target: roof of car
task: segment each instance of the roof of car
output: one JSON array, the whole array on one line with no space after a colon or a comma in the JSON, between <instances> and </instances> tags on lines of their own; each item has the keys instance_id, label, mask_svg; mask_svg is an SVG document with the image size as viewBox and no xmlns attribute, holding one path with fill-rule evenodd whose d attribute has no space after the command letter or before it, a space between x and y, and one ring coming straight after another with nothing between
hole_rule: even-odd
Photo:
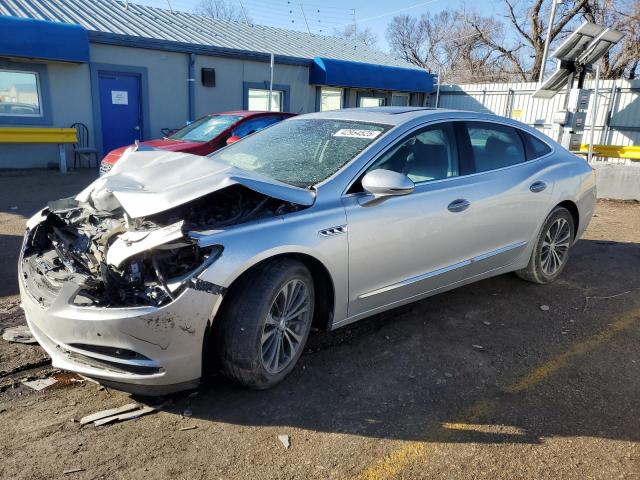
<instances>
[{"instance_id":1,"label":"roof of car","mask_svg":"<svg viewBox=\"0 0 640 480\"><path fill-rule=\"evenodd\" d=\"M295 115L287 112L275 112L261 111L239 110L230 111L220 112L211 113L210 115L231 115L245 117L264 115L270 114L293 115Z\"/></svg>"},{"instance_id":2,"label":"roof of car","mask_svg":"<svg viewBox=\"0 0 640 480\"><path fill-rule=\"evenodd\" d=\"M360 121L392 125L398 125L415 118L433 116L444 116L461 113L468 114L470 113L477 114L477 112L462 112L458 110L438 109L427 107L362 107L358 108L351 108L313 113L300 116L297 118L317 118L336 119Z\"/></svg>"}]
</instances>

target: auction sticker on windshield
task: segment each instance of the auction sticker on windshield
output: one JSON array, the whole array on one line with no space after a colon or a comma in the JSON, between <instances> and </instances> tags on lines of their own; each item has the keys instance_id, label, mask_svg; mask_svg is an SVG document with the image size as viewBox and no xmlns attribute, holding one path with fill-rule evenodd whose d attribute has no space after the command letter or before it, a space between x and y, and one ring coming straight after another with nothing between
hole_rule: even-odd
<instances>
[{"instance_id":1,"label":"auction sticker on windshield","mask_svg":"<svg viewBox=\"0 0 640 480\"><path fill-rule=\"evenodd\" d=\"M372 139L378 136L382 131L359 129L341 129L333 134L334 137L338 137L361 138Z\"/></svg>"}]
</instances>

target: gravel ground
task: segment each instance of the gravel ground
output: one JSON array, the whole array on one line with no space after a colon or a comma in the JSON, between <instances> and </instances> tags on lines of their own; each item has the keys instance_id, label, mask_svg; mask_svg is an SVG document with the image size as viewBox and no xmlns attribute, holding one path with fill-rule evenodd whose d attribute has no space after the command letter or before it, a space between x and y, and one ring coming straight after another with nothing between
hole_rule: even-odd
<instances>
[{"instance_id":1,"label":"gravel ground","mask_svg":"<svg viewBox=\"0 0 640 480\"><path fill-rule=\"evenodd\" d=\"M0 343L0 478L232 479L421 478L474 479L640 479L640 204L602 201L584 238L577 244L562 279L549 286L537 286L505 274L380 315L332 333L316 333L295 372L279 387L263 392L243 390L218 377L192 395L180 394L167 398L156 414L104 427L79 426L79 417L133 401L128 394L102 389L92 382L76 382L46 366L46 355L36 346ZM87 173L62 176L52 172L0 173L0 329L24 322L16 295L15 264L25 219L50 199L71 195L92 179ZM54 376L59 383L38 393L20 384L19 379ZM288 434L292 445L286 450L277 438ZM83 470L65 475L67 469Z\"/></svg>"}]
</instances>

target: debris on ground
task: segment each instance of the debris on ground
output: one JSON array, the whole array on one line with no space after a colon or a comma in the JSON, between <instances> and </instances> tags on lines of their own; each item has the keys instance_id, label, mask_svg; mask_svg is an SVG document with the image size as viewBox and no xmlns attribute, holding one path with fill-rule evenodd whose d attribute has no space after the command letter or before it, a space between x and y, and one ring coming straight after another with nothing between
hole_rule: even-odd
<instances>
[{"instance_id":1,"label":"debris on ground","mask_svg":"<svg viewBox=\"0 0 640 480\"><path fill-rule=\"evenodd\" d=\"M540 305L540 310L545 311L549 311L550 307L547 305Z\"/></svg>"},{"instance_id":2,"label":"debris on ground","mask_svg":"<svg viewBox=\"0 0 640 480\"><path fill-rule=\"evenodd\" d=\"M43 379L38 379L30 381L23 381L22 383L26 386L33 389L33 390L40 391L58 382L53 378L45 378Z\"/></svg>"},{"instance_id":3,"label":"debris on ground","mask_svg":"<svg viewBox=\"0 0 640 480\"><path fill-rule=\"evenodd\" d=\"M188 409L183 410L182 414L184 418L185 417L191 417L193 414L191 409L190 408L186 408Z\"/></svg>"},{"instance_id":4,"label":"debris on ground","mask_svg":"<svg viewBox=\"0 0 640 480\"><path fill-rule=\"evenodd\" d=\"M445 372L444 375L446 378L452 378L453 376L453 374L448 372Z\"/></svg>"},{"instance_id":5,"label":"debris on ground","mask_svg":"<svg viewBox=\"0 0 640 480\"><path fill-rule=\"evenodd\" d=\"M137 418L157 410L153 407L147 406L144 407L136 403L131 403L120 407L102 411L83 417L80 421L81 426L88 424L93 422L95 426L105 425L105 424Z\"/></svg>"},{"instance_id":6,"label":"debris on ground","mask_svg":"<svg viewBox=\"0 0 640 480\"><path fill-rule=\"evenodd\" d=\"M65 469L63 472L64 475L86 471L85 470L84 468L73 468L71 469Z\"/></svg>"},{"instance_id":7,"label":"debris on ground","mask_svg":"<svg viewBox=\"0 0 640 480\"><path fill-rule=\"evenodd\" d=\"M491 324L491 322L489 321L484 320L486 321L482 321L483 324L487 326L490 326Z\"/></svg>"},{"instance_id":8,"label":"debris on ground","mask_svg":"<svg viewBox=\"0 0 640 480\"><path fill-rule=\"evenodd\" d=\"M474 344L473 343L472 347L479 350L484 350L484 347L482 345Z\"/></svg>"},{"instance_id":9,"label":"debris on ground","mask_svg":"<svg viewBox=\"0 0 640 480\"><path fill-rule=\"evenodd\" d=\"M146 406L137 410L101 419L94 422L94 426L99 426L118 421L124 421L138 418L145 415L156 411L155 407Z\"/></svg>"},{"instance_id":10,"label":"debris on ground","mask_svg":"<svg viewBox=\"0 0 640 480\"><path fill-rule=\"evenodd\" d=\"M285 449L291 448L290 447L290 440L289 435L283 434L279 435L278 436L278 440L281 442Z\"/></svg>"},{"instance_id":11,"label":"debris on ground","mask_svg":"<svg viewBox=\"0 0 640 480\"><path fill-rule=\"evenodd\" d=\"M10 342L28 344L36 344L37 342L29 329L27 325L19 325L21 326L10 327L5 329L2 335L3 339Z\"/></svg>"},{"instance_id":12,"label":"debris on ground","mask_svg":"<svg viewBox=\"0 0 640 480\"><path fill-rule=\"evenodd\" d=\"M180 428L179 430L182 431L186 431L191 430L199 428L198 427L194 425L190 426L188 426Z\"/></svg>"},{"instance_id":13,"label":"debris on ground","mask_svg":"<svg viewBox=\"0 0 640 480\"><path fill-rule=\"evenodd\" d=\"M15 211L16 210L18 210L18 206L11 206L10 205L9 210Z\"/></svg>"}]
</instances>

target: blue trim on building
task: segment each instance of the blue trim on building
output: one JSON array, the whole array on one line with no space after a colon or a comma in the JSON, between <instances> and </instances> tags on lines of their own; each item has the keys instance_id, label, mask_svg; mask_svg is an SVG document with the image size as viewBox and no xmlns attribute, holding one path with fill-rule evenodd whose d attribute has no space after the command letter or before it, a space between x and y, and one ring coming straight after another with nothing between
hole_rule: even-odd
<instances>
[{"instance_id":1,"label":"blue trim on building","mask_svg":"<svg viewBox=\"0 0 640 480\"><path fill-rule=\"evenodd\" d=\"M0 125L5 125L42 126L52 125L52 112L48 72L47 65L35 63L24 63L0 60L0 69L7 70L34 72L38 73L39 100L40 104L41 115L32 117L24 116L10 116L0 115Z\"/></svg>"},{"instance_id":2,"label":"blue trim on building","mask_svg":"<svg viewBox=\"0 0 640 480\"><path fill-rule=\"evenodd\" d=\"M350 87L409 92L431 93L433 89L433 76L424 70L379 65L315 57L309 72L309 83L316 85L327 85L341 87Z\"/></svg>"},{"instance_id":3,"label":"blue trim on building","mask_svg":"<svg viewBox=\"0 0 640 480\"><path fill-rule=\"evenodd\" d=\"M248 93L249 89L258 89L269 90L269 81L263 82L243 82L243 110L248 110ZM273 84L273 90L282 91L284 95L282 109L283 112L290 112L290 86L285 84Z\"/></svg>"},{"instance_id":4,"label":"blue trim on building","mask_svg":"<svg viewBox=\"0 0 640 480\"><path fill-rule=\"evenodd\" d=\"M0 16L0 55L4 56L30 58L79 63L89 63L89 45L87 31L79 25L7 16Z\"/></svg>"},{"instance_id":5,"label":"blue trim on building","mask_svg":"<svg viewBox=\"0 0 640 480\"><path fill-rule=\"evenodd\" d=\"M270 54L246 50L195 44L171 41L142 37L110 33L106 32L88 31L89 41L95 43L173 52L180 53L191 53L210 56L258 61L266 63L270 63ZM281 55L274 55L274 61L279 64L311 66L312 60L304 58L293 57Z\"/></svg>"},{"instance_id":6,"label":"blue trim on building","mask_svg":"<svg viewBox=\"0 0 640 480\"><path fill-rule=\"evenodd\" d=\"M150 139L149 89L148 86L148 71L146 67L127 66L114 64L90 63L90 68L92 107L94 130L95 145L100 156L104 156L107 152L103 152L103 143L100 99L99 82L99 72L135 74L140 75L141 85L142 117L142 139L146 140Z\"/></svg>"}]
</instances>

